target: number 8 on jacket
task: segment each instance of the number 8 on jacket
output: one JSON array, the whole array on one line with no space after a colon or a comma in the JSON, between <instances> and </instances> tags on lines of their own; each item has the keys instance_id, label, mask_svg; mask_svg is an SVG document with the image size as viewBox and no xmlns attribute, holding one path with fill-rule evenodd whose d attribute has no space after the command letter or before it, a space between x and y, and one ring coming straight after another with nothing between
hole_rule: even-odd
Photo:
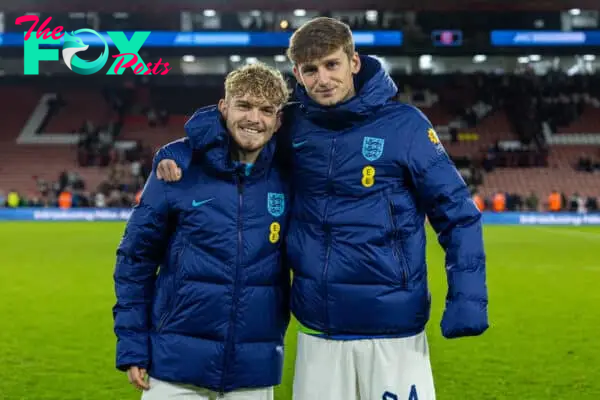
<instances>
[{"instance_id":1,"label":"number 8 on jacket","mask_svg":"<svg viewBox=\"0 0 600 400\"><path fill-rule=\"evenodd\" d=\"M368 188L373 186L375 182L374 176L375 177L376 172L374 167L370 166L365 166L362 171L362 177L361 182L363 186Z\"/></svg>"},{"instance_id":2,"label":"number 8 on jacket","mask_svg":"<svg viewBox=\"0 0 600 400\"><path fill-rule=\"evenodd\" d=\"M270 226L270 232L269 239L271 243L277 243L279 240L280 224L277 222L273 222Z\"/></svg>"}]
</instances>

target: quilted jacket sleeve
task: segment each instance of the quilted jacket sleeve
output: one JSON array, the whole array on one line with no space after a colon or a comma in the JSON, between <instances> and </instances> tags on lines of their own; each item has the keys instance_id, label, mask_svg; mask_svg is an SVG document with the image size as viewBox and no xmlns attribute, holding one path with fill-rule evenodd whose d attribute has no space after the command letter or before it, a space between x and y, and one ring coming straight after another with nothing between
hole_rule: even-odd
<instances>
[{"instance_id":1,"label":"quilted jacket sleeve","mask_svg":"<svg viewBox=\"0 0 600 400\"><path fill-rule=\"evenodd\" d=\"M153 295L153 288L158 267L162 260L167 247L168 235L168 204L163 183L157 180L155 174L151 174L144 188L139 205L135 207L127 223L124 234L118 248L114 279L117 302L113 309L114 331L117 337L116 364L117 368L124 371L130 366L149 368L149 333L150 323L149 318Z\"/></svg>"},{"instance_id":2,"label":"quilted jacket sleeve","mask_svg":"<svg viewBox=\"0 0 600 400\"><path fill-rule=\"evenodd\" d=\"M443 335L447 338L479 335L488 329L487 305L488 301L486 278L486 259L483 240L481 214L472 200L468 188L446 152L436 133L424 115L416 111L408 126L410 141L407 154L408 166L420 205L426 211L429 221L438 234L438 239L446 254L446 268L448 287L445 310L441 325Z\"/></svg>"},{"instance_id":3,"label":"quilted jacket sleeve","mask_svg":"<svg viewBox=\"0 0 600 400\"><path fill-rule=\"evenodd\" d=\"M154 174L160 161L168 159L173 160L180 169L184 171L188 168L192 160L193 152L188 138L182 138L161 147L157 152L153 160L153 165L152 170Z\"/></svg>"}]
</instances>

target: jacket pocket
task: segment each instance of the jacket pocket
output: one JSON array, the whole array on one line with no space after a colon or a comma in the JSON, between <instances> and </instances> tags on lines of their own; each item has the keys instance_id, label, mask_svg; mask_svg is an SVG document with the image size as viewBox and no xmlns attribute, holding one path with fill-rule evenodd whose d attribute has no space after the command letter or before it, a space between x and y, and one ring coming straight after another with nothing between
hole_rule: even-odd
<instances>
[{"instance_id":1,"label":"jacket pocket","mask_svg":"<svg viewBox=\"0 0 600 400\"><path fill-rule=\"evenodd\" d=\"M176 305L177 295L177 291L179 287L183 272L181 262L185 246L183 246L178 249L172 266L175 270L171 277L167 290L167 298L166 305L157 325L156 332L161 332L165 325L171 317Z\"/></svg>"},{"instance_id":2,"label":"jacket pocket","mask_svg":"<svg viewBox=\"0 0 600 400\"><path fill-rule=\"evenodd\" d=\"M402 288L406 289L408 285L408 264L405 257L400 241L400 233L396 225L393 208L394 208L393 204L391 199L387 198L387 210L391 228L392 232L391 233L391 243L392 253L397 265L400 269L400 283Z\"/></svg>"}]
</instances>

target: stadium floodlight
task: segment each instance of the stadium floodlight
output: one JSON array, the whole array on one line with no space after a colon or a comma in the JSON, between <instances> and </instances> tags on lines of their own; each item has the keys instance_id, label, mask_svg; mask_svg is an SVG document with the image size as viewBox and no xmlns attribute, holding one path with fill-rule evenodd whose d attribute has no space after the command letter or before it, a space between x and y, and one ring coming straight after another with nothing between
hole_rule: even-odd
<instances>
[{"instance_id":1,"label":"stadium floodlight","mask_svg":"<svg viewBox=\"0 0 600 400\"><path fill-rule=\"evenodd\" d=\"M258 59L255 57L247 57L246 59L246 63L249 64L253 64L258 62Z\"/></svg>"},{"instance_id":2,"label":"stadium floodlight","mask_svg":"<svg viewBox=\"0 0 600 400\"><path fill-rule=\"evenodd\" d=\"M594 61L596 58L596 56L591 54L586 54L588 55L583 55L583 60L586 61Z\"/></svg>"},{"instance_id":3,"label":"stadium floodlight","mask_svg":"<svg viewBox=\"0 0 600 400\"><path fill-rule=\"evenodd\" d=\"M523 56L522 57L518 57L517 61L521 64L526 64L530 62L529 57Z\"/></svg>"},{"instance_id":4,"label":"stadium floodlight","mask_svg":"<svg viewBox=\"0 0 600 400\"><path fill-rule=\"evenodd\" d=\"M374 10L367 10L365 13L365 17L367 21L372 22L376 22L377 20L378 15L378 11Z\"/></svg>"},{"instance_id":5,"label":"stadium floodlight","mask_svg":"<svg viewBox=\"0 0 600 400\"><path fill-rule=\"evenodd\" d=\"M255 17L260 17L261 15L261 11L259 10L251 10L250 12L250 16Z\"/></svg>"},{"instance_id":6,"label":"stadium floodlight","mask_svg":"<svg viewBox=\"0 0 600 400\"><path fill-rule=\"evenodd\" d=\"M275 55L274 58L275 61L278 62L285 62L287 59L285 55Z\"/></svg>"},{"instance_id":7,"label":"stadium floodlight","mask_svg":"<svg viewBox=\"0 0 600 400\"><path fill-rule=\"evenodd\" d=\"M240 62L241 60L241 56L237 55L231 55L230 57L230 61L234 63Z\"/></svg>"},{"instance_id":8,"label":"stadium floodlight","mask_svg":"<svg viewBox=\"0 0 600 400\"><path fill-rule=\"evenodd\" d=\"M306 16L306 10L302 9L298 9L294 10L294 15L297 17L302 17Z\"/></svg>"},{"instance_id":9,"label":"stadium floodlight","mask_svg":"<svg viewBox=\"0 0 600 400\"><path fill-rule=\"evenodd\" d=\"M420 69L424 70L431 69L432 67L432 55L421 55L419 58L419 65Z\"/></svg>"},{"instance_id":10,"label":"stadium floodlight","mask_svg":"<svg viewBox=\"0 0 600 400\"><path fill-rule=\"evenodd\" d=\"M569 10L570 15L577 16L581 14L581 10L576 8Z\"/></svg>"},{"instance_id":11,"label":"stadium floodlight","mask_svg":"<svg viewBox=\"0 0 600 400\"><path fill-rule=\"evenodd\" d=\"M541 56L539 55L531 55L530 54L529 59L534 62L539 62L541 60Z\"/></svg>"},{"instance_id":12,"label":"stadium floodlight","mask_svg":"<svg viewBox=\"0 0 600 400\"><path fill-rule=\"evenodd\" d=\"M475 55L473 58L473 62L476 63L481 63L486 61L487 57L484 55Z\"/></svg>"},{"instance_id":13,"label":"stadium floodlight","mask_svg":"<svg viewBox=\"0 0 600 400\"><path fill-rule=\"evenodd\" d=\"M182 58L184 62L186 62L191 63L195 61L195 57L192 55L184 55Z\"/></svg>"},{"instance_id":14,"label":"stadium floodlight","mask_svg":"<svg viewBox=\"0 0 600 400\"><path fill-rule=\"evenodd\" d=\"M216 11L211 9L205 9L203 13L205 17L215 17L216 15Z\"/></svg>"}]
</instances>

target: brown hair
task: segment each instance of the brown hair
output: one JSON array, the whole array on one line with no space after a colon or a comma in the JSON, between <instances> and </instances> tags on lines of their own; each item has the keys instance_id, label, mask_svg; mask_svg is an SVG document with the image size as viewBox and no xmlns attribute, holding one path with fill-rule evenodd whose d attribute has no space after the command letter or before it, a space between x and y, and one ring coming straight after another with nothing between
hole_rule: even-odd
<instances>
[{"instance_id":1,"label":"brown hair","mask_svg":"<svg viewBox=\"0 0 600 400\"><path fill-rule=\"evenodd\" d=\"M348 25L336 19L325 17L318 17L307 22L294 32L290 39L290 43L287 53L289 59L295 64L305 63L320 59L342 48L349 58L352 57L355 51L355 46L351 30Z\"/></svg>"},{"instance_id":2,"label":"brown hair","mask_svg":"<svg viewBox=\"0 0 600 400\"><path fill-rule=\"evenodd\" d=\"M262 63L255 63L236 69L228 74L225 80L225 94L226 100L232 96L243 96L247 94L259 98L263 98L267 101L279 107L285 104L288 100L290 93L287 83L279 71Z\"/></svg>"}]
</instances>

